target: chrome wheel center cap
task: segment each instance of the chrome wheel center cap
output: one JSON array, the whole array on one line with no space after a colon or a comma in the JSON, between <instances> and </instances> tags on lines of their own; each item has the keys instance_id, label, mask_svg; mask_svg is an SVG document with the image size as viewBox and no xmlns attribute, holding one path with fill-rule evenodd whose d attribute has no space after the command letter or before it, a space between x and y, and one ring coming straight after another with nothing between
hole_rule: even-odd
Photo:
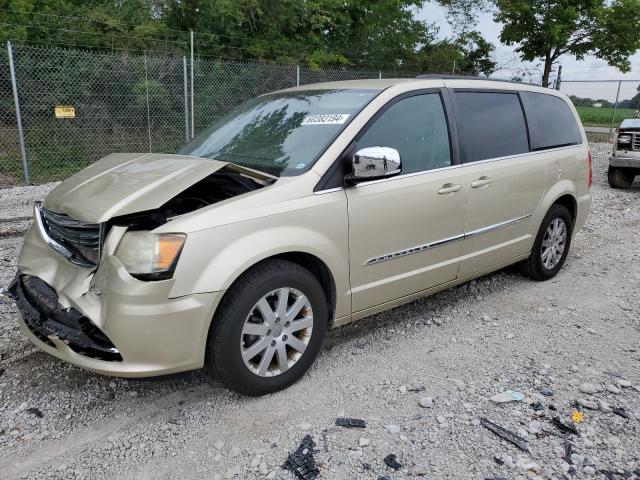
<instances>
[{"instance_id":1,"label":"chrome wheel center cap","mask_svg":"<svg viewBox=\"0 0 640 480\"><path fill-rule=\"evenodd\" d=\"M279 325L275 327L272 332L272 336L276 338L281 336L283 332L283 330L282 326L279 326Z\"/></svg>"}]
</instances>

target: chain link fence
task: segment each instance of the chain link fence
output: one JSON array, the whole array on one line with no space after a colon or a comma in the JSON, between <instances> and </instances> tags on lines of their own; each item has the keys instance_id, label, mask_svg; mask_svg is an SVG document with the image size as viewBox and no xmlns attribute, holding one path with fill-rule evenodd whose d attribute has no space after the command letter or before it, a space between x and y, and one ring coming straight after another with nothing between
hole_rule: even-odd
<instances>
[{"instance_id":1,"label":"chain link fence","mask_svg":"<svg viewBox=\"0 0 640 480\"><path fill-rule=\"evenodd\" d=\"M637 118L640 107L640 80L626 79L622 80L563 80L559 89L570 97L576 108L587 131L609 135L615 130L624 119Z\"/></svg>"},{"instance_id":2,"label":"chain link fence","mask_svg":"<svg viewBox=\"0 0 640 480\"><path fill-rule=\"evenodd\" d=\"M64 179L97 159L114 152L175 152L191 135L191 129L197 133L223 115L248 99L270 91L318 82L371 78L385 78L415 75L415 73L334 68L320 70L299 66L225 60L196 59L193 66L193 99L191 95L191 66L185 57L166 55L134 55L126 53L102 53L81 50L12 45L15 74L24 137L29 183L37 184ZM0 48L0 187L23 184L28 176L23 167L7 48Z\"/></svg>"}]
</instances>

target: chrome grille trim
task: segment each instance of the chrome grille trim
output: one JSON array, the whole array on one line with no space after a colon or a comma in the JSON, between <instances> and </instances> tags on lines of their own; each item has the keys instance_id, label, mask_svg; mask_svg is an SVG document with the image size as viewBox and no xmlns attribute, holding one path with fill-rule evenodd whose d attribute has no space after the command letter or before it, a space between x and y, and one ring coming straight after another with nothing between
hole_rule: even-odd
<instances>
[{"instance_id":1,"label":"chrome grille trim","mask_svg":"<svg viewBox=\"0 0 640 480\"><path fill-rule=\"evenodd\" d=\"M40 233L47 244L54 250L73 264L92 269L96 268L100 259L103 236L103 224L96 224L79 221L65 215L52 212L42 207L41 203L37 202L34 207L34 219Z\"/></svg>"}]
</instances>

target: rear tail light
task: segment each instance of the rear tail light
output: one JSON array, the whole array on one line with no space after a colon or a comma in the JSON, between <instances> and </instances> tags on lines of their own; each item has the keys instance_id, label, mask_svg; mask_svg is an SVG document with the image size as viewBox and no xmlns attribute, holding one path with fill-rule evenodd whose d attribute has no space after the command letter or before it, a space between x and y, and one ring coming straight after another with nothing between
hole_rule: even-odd
<instances>
[{"instance_id":1,"label":"rear tail light","mask_svg":"<svg viewBox=\"0 0 640 480\"><path fill-rule=\"evenodd\" d=\"M592 155L590 149L588 152L588 186L589 190L592 186L593 180L593 176Z\"/></svg>"}]
</instances>

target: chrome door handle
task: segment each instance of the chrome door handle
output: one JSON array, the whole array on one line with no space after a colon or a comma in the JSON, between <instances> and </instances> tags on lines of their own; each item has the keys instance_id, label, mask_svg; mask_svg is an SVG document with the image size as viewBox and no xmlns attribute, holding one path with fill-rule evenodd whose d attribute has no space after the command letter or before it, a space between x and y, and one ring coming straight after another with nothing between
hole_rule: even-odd
<instances>
[{"instance_id":1,"label":"chrome door handle","mask_svg":"<svg viewBox=\"0 0 640 480\"><path fill-rule=\"evenodd\" d=\"M436 192L441 195L462 191L462 185L448 183L444 185Z\"/></svg>"},{"instance_id":2,"label":"chrome door handle","mask_svg":"<svg viewBox=\"0 0 640 480\"><path fill-rule=\"evenodd\" d=\"M486 186L492 183L493 179L486 177L483 176L476 180L471 182L471 187L474 188L478 188Z\"/></svg>"}]
</instances>

